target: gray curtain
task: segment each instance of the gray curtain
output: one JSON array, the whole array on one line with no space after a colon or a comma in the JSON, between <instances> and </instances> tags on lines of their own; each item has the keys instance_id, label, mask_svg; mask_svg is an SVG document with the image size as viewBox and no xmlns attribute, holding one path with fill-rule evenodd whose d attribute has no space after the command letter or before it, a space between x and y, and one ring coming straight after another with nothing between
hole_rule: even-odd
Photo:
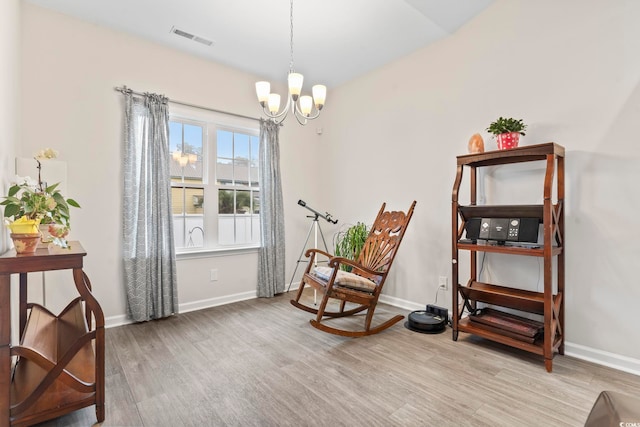
<instances>
[{"instance_id":1,"label":"gray curtain","mask_svg":"<svg viewBox=\"0 0 640 427\"><path fill-rule=\"evenodd\" d=\"M284 291L285 283L285 245L283 199L282 198L280 165L279 142L279 125L270 121L260 120L260 154L259 158L260 166L260 210L261 232L261 245L259 257L257 295L261 297L271 297Z\"/></svg>"},{"instance_id":2,"label":"gray curtain","mask_svg":"<svg viewBox=\"0 0 640 427\"><path fill-rule=\"evenodd\" d=\"M145 321L169 316L177 312L178 302L170 186L168 130L169 117L167 104L168 99L160 95L146 94L141 98L125 92L125 119L123 161L124 177L123 200L123 241L124 281L126 286L128 315L135 321Z\"/></svg>"}]
</instances>

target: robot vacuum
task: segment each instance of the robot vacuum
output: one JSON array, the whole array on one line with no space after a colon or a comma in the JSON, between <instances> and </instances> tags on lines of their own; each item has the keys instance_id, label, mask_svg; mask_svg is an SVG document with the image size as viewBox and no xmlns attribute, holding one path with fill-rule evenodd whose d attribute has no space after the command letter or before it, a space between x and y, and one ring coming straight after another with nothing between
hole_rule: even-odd
<instances>
[{"instance_id":1,"label":"robot vacuum","mask_svg":"<svg viewBox=\"0 0 640 427\"><path fill-rule=\"evenodd\" d=\"M425 310L418 310L410 313L407 320L404 325L406 328L415 332L434 334L443 332L447 323L447 319Z\"/></svg>"}]
</instances>

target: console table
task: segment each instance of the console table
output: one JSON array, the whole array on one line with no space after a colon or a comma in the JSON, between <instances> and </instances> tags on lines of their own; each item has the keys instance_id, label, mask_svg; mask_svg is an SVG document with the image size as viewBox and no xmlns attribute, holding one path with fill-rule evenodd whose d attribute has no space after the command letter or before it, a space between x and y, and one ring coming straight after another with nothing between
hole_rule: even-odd
<instances>
[{"instance_id":1,"label":"console table","mask_svg":"<svg viewBox=\"0 0 640 427\"><path fill-rule=\"evenodd\" d=\"M33 254L16 254L15 249L0 255L0 426L22 426L36 424L84 407L95 405L97 421L102 422L105 416L104 401L105 350L104 317L101 307L91 292L91 283L82 269L85 251L79 242L70 242L71 250L61 250L50 253L46 247L40 248ZM27 301L27 273L69 269L79 296L72 301L57 316L41 305ZM11 274L19 274L19 304L18 309L20 342L16 346L11 343Z\"/></svg>"}]
</instances>

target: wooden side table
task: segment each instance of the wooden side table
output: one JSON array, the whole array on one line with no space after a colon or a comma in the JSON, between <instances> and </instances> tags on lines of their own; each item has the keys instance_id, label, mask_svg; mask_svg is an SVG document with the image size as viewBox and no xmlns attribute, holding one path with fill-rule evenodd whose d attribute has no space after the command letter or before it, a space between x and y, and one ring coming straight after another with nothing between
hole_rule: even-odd
<instances>
[{"instance_id":1,"label":"wooden side table","mask_svg":"<svg viewBox=\"0 0 640 427\"><path fill-rule=\"evenodd\" d=\"M18 254L13 250L0 255L0 427L36 424L87 406L95 405L97 421L102 422L105 416L104 402L105 350L104 317L100 305L92 294L90 281L82 269L86 253L79 242L70 242L71 249L50 253L47 248L38 248L35 254ZM39 304L27 302L27 273L70 269L79 297L70 302L58 316ZM10 278L12 274L19 274L19 327L20 343L16 346L11 344L11 293ZM16 357L16 363L12 365L12 357Z\"/></svg>"}]
</instances>

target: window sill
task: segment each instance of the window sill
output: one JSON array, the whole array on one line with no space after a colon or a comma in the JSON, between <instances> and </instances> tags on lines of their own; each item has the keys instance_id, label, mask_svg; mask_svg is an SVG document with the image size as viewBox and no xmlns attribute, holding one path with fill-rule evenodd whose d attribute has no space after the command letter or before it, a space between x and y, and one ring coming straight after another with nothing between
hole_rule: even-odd
<instances>
[{"instance_id":1,"label":"window sill","mask_svg":"<svg viewBox=\"0 0 640 427\"><path fill-rule=\"evenodd\" d=\"M255 253L259 252L260 246L243 246L242 247L220 248L213 248L192 250L176 252L176 260L190 259L207 258L226 256L231 256Z\"/></svg>"}]
</instances>

